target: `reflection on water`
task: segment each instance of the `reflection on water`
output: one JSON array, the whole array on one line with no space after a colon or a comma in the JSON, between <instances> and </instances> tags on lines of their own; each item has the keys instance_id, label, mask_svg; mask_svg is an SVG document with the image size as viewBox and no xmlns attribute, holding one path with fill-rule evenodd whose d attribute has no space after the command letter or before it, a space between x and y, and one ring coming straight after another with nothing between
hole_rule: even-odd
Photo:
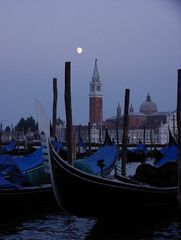
<instances>
[{"instance_id":1,"label":"reflection on water","mask_svg":"<svg viewBox=\"0 0 181 240\"><path fill-rule=\"evenodd\" d=\"M167 226L163 226L163 227L159 229L159 227L156 231L155 230L152 234L153 239L176 239L174 240L179 239L181 239L181 221L176 221L172 223Z\"/></svg>"},{"instance_id":2,"label":"reflection on water","mask_svg":"<svg viewBox=\"0 0 181 240\"><path fill-rule=\"evenodd\" d=\"M0 239L13 240L21 240L19 239L28 240L38 240L45 239L43 240L58 239L85 239L86 234L92 227L97 221L93 219L81 219L71 215L59 213L52 213L54 214L49 214L38 217L31 217L31 219L17 219L19 218L12 219L0 224L1 229L0 232Z\"/></svg>"},{"instance_id":3,"label":"reflection on water","mask_svg":"<svg viewBox=\"0 0 181 240\"><path fill-rule=\"evenodd\" d=\"M88 240L98 240L102 239L107 240L121 240L119 239L127 240L150 239L158 240L165 239L181 239L181 236L177 229L178 225L174 223L175 226L173 228L171 223L170 223L166 225L160 223L160 225L150 225L142 223L128 223L124 224L119 222L110 224L102 222L97 222L93 227L90 232L89 235L87 235L85 239ZM163 236L166 236L170 238L163 238ZM168 230L170 229L171 227L173 231Z\"/></svg>"},{"instance_id":4,"label":"reflection on water","mask_svg":"<svg viewBox=\"0 0 181 240\"><path fill-rule=\"evenodd\" d=\"M138 239L142 240L145 239L152 239L156 240L169 239L181 239L181 221L177 219L164 221L158 223L148 224L136 222L129 222L125 223L123 219L120 222L119 220L115 221L110 220L106 222L100 221L90 218L78 218L69 214L65 214L58 212L36 216L35 215L29 216L20 216L0 221L0 239L5 240L48 240L52 239L71 240L79 240L83 239L88 240L115 240Z\"/></svg>"}]
</instances>

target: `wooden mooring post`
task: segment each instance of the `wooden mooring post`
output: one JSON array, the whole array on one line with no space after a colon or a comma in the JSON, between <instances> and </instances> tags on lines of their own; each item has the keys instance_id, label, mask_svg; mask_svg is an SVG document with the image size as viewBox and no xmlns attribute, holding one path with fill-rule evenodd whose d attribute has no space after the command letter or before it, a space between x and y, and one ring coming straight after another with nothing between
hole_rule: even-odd
<instances>
[{"instance_id":1,"label":"wooden mooring post","mask_svg":"<svg viewBox=\"0 0 181 240\"><path fill-rule=\"evenodd\" d=\"M128 129L129 113L129 100L130 90L128 89L125 90L125 94L124 111L124 121L123 132L122 149L122 156L121 154L122 162L121 171L123 176L126 176L126 172L127 156L127 151L128 135Z\"/></svg>"},{"instance_id":2,"label":"wooden mooring post","mask_svg":"<svg viewBox=\"0 0 181 240\"><path fill-rule=\"evenodd\" d=\"M0 125L0 148L2 144L2 122Z\"/></svg>"},{"instance_id":3,"label":"wooden mooring post","mask_svg":"<svg viewBox=\"0 0 181 240\"><path fill-rule=\"evenodd\" d=\"M179 151L178 168L178 208L181 213L181 69L178 69L178 76L177 93L177 121L178 137L178 145Z\"/></svg>"},{"instance_id":4,"label":"wooden mooring post","mask_svg":"<svg viewBox=\"0 0 181 240\"><path fill-rule=\"evenodd\" d=\"M57 84L57 79L55 78L53 78L53 109L52 124L52 137L55 138L56 136L56 130L57 114L57 101L58 97Z\"/></svg>"},{"instance_id":5,"label":"wooden mooring post","mask_svg":"<svg viewBox=\"0 0 181 240\"><path fill-rule=\"evenodd\" d=\"M72 164L73 156L73 134L72 119L72 115L71 98L71 62L65 62L65 90L64 94L65 104L66 116L67 136L66 134L67 140L67 155L68 163L71 164Z\"/></svg>"},{"instance_id":6,"label":"wooden mooring post","mask_svg":"<svg viewBox=\"0 0 181 240\"><path fill-rule=\"evenodd\" d=\"M88 144L89 148L89 151L91 151L91 126L89 121L88 124L88 142L89 146Z\"/></svg>"},{"instance_id":7,"label":"wooden mooring post","mask_svg":"<svg viewBox=\"0 0 181 240\"><path fill-rule=\"evenodd\" d=\"M78 133L78 153L79 155L81 151L80 150L80 146L81 132L81 124L79 124Z\"/></svg>"}]
</instances>

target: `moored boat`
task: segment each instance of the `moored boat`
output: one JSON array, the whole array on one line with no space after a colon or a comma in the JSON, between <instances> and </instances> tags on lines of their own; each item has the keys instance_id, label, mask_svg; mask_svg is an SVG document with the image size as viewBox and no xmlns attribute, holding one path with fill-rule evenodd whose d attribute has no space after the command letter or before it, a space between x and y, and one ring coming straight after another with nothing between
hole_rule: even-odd
<instances>
[{"instance_id":1,"label":"moored boat","mask_svg":"<svg viewBox=\"0 0 181 240\"><path fill-rule=\"evenodd\" d=\"M123 178L119 179L108 177L108 178L98 175L94 175L77 169L60 158L50 143L50 151L51 175L53 190L58 203L61 209L64 209L72 214L81 217L87 217L106 218L111 217L116 218L129 216L130 217L137 216L137 214L141 215L146 213L148 218L150 214L168 211L173 208L175 209L177 205L177 186L171 187L161 187L153 186L139 182L129 180L129 178Z\"/></svg>"}]
</instances>

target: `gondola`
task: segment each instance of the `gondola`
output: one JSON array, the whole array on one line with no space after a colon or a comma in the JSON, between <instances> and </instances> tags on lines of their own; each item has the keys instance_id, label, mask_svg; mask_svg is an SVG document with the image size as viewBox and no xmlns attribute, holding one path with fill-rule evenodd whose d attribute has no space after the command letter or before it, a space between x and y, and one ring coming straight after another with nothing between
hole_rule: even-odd
<instances>
[{"instance_id":1,"label":"gondola","mask_svg":"<svg viewBox=\"0 0 181 240\"><path fill-rule=\"evenodd\" d=\"M105 139L103 145L95 152L83 158L74 160L73 162L73 166L81 170L83 170L93 174L100 175L105 175L103 176L110 174L114 167L116 163L120 156L120 151L116 144L113 142L112 142L108 133L108 131L106 128L105 135Z\"/></svg>"},{"instance_id":2,"label":"gondola","mask_svg":"<svg viewBox=\"0 0 181 240\"><path fill-rule=\"evenodd\" d=\"M25 174L22 173L15 168L9 171L9 175L3 176L2 171L0 174L0 213L1 211L0 217L7 216L12 216L22 214L26 214L34 212L42 211L55 206L56 204L50 179L42 170L42 166L38 166Z\"/></svg>"},{"instance_id":3,"label":"gondola","mask_svg":"<svg viewBox=\"0 0 181 240\"><path fill-rule=\"evenodd\" d=\"M50 170L52 183L54 194L61 209L63 209L74 215L81 217L94 217L99 219L104 218L114 219L117 218L127 218L146 216L149 220L149 215L156 214L157 217L161 213L171 212L177 208L177 186L169 187L161 187L153 186L132 180L126 177L124 178L121 177L118 179L111 176L107 177L103 177L99 175L91 174L77 169L63 160L61 158L54 150L50 142L49 144Z\"/></svg>"},{"instance_id":4,"label":"gondola","mask_svg":"<svg viewBox=\"0 0 181 240\"><path fill-rule=\"evenodd\" d=\"M47 182L45 183L50 183L50 176L45 171L46 160L44 157L43 149L41 148L38 149L32 153L25 156L15 156L17 157L7 154L0 154L0 177L4 178L9 181L15 184L22 185L22 186L27 185L27 182L29 182L28 185L37 185ZM1 181L0 183L0 189L1 187Z\"/></svg>"},{"instance_id":5,"label":"gondola","mask_svg":"<svg viewBox=\"0 0 181 240\"><path fill-rule=\"evenodd\" d=\"M168 133L169 131L169 140L167 145L160 149L157 149L155 146L153 150L149 151L150 158L151 157L155 159L155 165L159 165L158 166L163 163L167 162L167 159L169 159L170 159L175 162L178 158L178 144L174 137L173 136L170 130L169 128ZM166 160L165 157L165 156L166 154L167 158ZM165 160L163 160L164 158Z\"/></svg>"},{"instance_id":6,"label":"gondola","mask_svg":"<svg viewBox=\"0 0 181 240\"><path fill-rule=\"evenodd\" d=\"M33 212L37 212L44 211L57 205L56 204L50 179L50 174L46 170L46 163L45 154L46 149L39 148L35 152L24 157L13 157L10 155L1 155L0 158L0 207L1 217L6 216L12 216L22 214L28 214Z\"/></svg>"},{"instance_id":7,"label":"gondola","mask_svg":"<svg viewBox=\"0 0 181 240\"><path fill-rule=\"evenodd\" d=\"M9 154L16 150L17 142L15 141L13 141L5 145L0 147L0 153L3 154L7 154L8 153Z\"/></svg>"},{"instance_id":8,"label":"gondola","mask_svg":"<svg viewBox=\"0 0 181 240\"><path fill-rule=\"evenodd\" d=\"M0 188L0 211L1 213L0 218L6 216L19 216L22 214L28 214L33 212L33 211L38 213L38 212L42 211L42 212L47 210L56 207L56 202L54 198L53 192L51 184L42 184L44 185L36 186L28 186L17 188L13 186L11 186L4 188Z\"/></svg>"},{"instance_id":9,"label":"gondola","mask_svg":"<svg viewBox=\"0 0 181 240\"><path fill-rule=\"evenodd\" d=\"M147 147L141 142L139 142L139 143L135 148L131 149L128 148L127 151L127 161L130 162L145 162L146 156L147 158L148 151Z\"/></svg>"}]
</instances>

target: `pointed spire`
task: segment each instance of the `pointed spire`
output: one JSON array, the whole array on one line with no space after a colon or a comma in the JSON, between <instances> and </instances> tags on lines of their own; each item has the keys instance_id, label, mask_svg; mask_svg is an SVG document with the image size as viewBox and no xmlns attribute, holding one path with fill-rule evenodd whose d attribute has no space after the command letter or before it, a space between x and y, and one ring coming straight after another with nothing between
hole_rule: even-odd
<instances>
[{"instance_id":1,"label":"pointed spire","mask_svg":"<svg viewBox=\"0 0 181 240\"><path fill-rule=\"evenodd\" d=\"M129 110L130 113L133 113L134 111L134 109L132 103L131 104Z\"/></svg>"},{"instance_id":2,"label":"pointed spire","mask_svg":"<svg viewBox=\"0 0 181 240\"><path fill-rule=\"evenodd\" d=\"M100 79L97 65L97 59L95 59L94 72L93 70L92 82L99 82Z\"/></svg>"},{"instance_id":3,"label":"pointed spire","mask_svg":"<svg viewBox=\"0 0 181 240\"><path fill-rule=\"evenodd\" d=\"M117 118L121 118L121 108L120 103L119 101L117 108Z\"/></svg>"},{"instance_id":4,"label":"pointed spire","mask_svg":"<svg viewBox=\"0 0 181 240\"><path fill-rule=\"evenodd\" d=\"M120 102L119 101L117 108L117 109L121 110Z\"/></svg>"},{"instance_id":5,"label":"pointed spire","mask_svg":"<svg viewBox=\"0 0 181 240\"><path fill-rule=\"evenodd\" d=\"M149 102L151 102L151 98L149 94L150 93L148 93L146 101Z\"/></svg>"}]
</instances>

